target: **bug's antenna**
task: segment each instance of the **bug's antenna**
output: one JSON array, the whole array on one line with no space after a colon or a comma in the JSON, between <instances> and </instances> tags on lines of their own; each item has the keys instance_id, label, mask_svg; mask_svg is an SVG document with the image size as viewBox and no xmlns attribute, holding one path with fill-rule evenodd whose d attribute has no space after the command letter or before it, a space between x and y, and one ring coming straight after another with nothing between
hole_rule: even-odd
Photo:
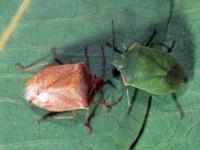
<instances>
[{"instance_id":1,"label":"bug's antenna","mask_svg":"<svg viewBox=\"0 0 200 150\"><path fill-rule=\"evenodd\" d=\"M115 44L115 36L114 25L114 21L112 19L112 45L114 48Z\"/></svg>"},{"instance_id":2,"label":"bug's antenna","mask_svg":"<svg viewBox=\"0 0 200 150\"><path fill-rule=\"evenodd\" d=\"M150 110L152 101L152 96L149 96L148 103L145 116L142 126L136 138L132 144L131 145L129 149L130 150L134 150L134 149L142 135L143 135L144 130L147 122Z\"/></svg>"},{"instance_id":3,"label":"bug's antenna","mask_svg":"<svg viewBox=\"0 0 200 150\"><path fill-rule=\"evenodd\" d=\"M84 52L85 62L89 70L90 70L90 63L88 53L88 46L85 46L84 48Z\"/></svg>"},{"instance_id":4,"label":"bug's antenna","mask_svg":"<svg viewBox=\"0 0 200 150\"><path fill-rule=\"evenodd\" d=\"M107 46L112 47L113 51L119 54L120 54L124 53L118 49L117 48L115 45L116 44L115 31L114 25L114 21L113 19L111 24L112 24L111 38L112 42L111 40L111 43L107 41L106 44Z\"/></svg>"}]
</instances>

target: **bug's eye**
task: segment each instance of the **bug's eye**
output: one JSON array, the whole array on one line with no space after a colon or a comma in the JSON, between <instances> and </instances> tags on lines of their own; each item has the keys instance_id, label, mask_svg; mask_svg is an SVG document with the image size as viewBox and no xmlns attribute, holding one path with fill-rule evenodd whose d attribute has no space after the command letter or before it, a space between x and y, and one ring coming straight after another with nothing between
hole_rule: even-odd
<instances>
[{"instance_id":1,"label":"bug's eye","mask_svg":"<svg viewBox=\"0 0 200 150\"><path fill-rule=\"evenodd\" d=\"M113 68L112 71L112 75L115 77L119 77L120 76L120 72L116 69L118 68Z\"/></svg>"}]
</instances>

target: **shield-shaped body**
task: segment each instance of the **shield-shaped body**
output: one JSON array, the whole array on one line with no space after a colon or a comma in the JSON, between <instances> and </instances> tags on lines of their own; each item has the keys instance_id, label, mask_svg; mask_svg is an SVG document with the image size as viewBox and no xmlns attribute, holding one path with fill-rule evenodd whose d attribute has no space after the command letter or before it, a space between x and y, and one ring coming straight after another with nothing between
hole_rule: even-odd
<instances>
[{"instance_id":1,"label":"shield-shaped body","mask_svg":"<svg viewBox=\"0 0 200 150\"><path fill-rule=\"evenodd\" d=\"M182 68L177 59L170 54L156 49L145 47L137 43L135 43L135 45L130 49L119 57L115 59L113 63L117 68L120 72L124 83L127 86L132 86L140 89L152 94L159 95L164 95L172 93L176 91L182 87L186 81L186 76Z\"/></svg>"},{"instance_id":2,"label":"shield-shaped body","mask_svg":"<svg viewBox=\"0 0 200 150\"><path fill-rule=\"evenodd\" d=\"M48 67L34 75L27 81L27 86L25 90L25 98L31 103L43 109L50 111L58 112L67 111L78 109L88 109L90 105L93 101L93 98L97 90L98 90L103 86L104 82L102 78L96 76L89 71L86 65L82 63L72 64L60 65L52 66Z\"/></svg>"}]
</instances>

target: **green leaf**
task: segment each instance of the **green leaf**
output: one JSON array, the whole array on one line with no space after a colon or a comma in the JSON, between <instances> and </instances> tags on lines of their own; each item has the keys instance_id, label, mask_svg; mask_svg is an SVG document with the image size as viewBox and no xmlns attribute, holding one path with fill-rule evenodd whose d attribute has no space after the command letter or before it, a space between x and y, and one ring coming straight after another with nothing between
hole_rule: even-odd
<instances>
[{"instance_id":1,"label":"green leaf","mask_svg":"<svg viewBox=\"0 0 200 150\"><path fill-rule=\"evenodd\" d=\"M125 46L129 47L133 42L145 43L148 39L155 27L159 31L154 42L163 42L168 46L176 39L176 44L174 48L173 53L183 65L189 78L187 86L178 93L178 99L184 111L185 115L183 119L180 119L180 115L170 95L163 97L154 97L146 127L143 135L137 145L137 149L174 149L178 150L191 149L198 149L198 144L200 141L198 134L199 130L199 121L200 95L199 93L200 85L198 81L199 77L199 50L198 43L200 42L198 21L199 13L198 8L200 5L197 0L175 1L171 20L167 29L170 2L165 0L150 1L140 0L128 0L124 1L118 0L78 0L74 1L66 0L48 0L44 1L38 0L33 0L27 8L17 26L0 54L0 149L7 149L18 150L25 149L54 149L87 150L91 149L98 150L124 150L129 148L135 139L142 125L146 111L148 94L141 91L139 92L130 114L125 116L128 109L127 98L124 94L123 100L107 113L100 106L91 122L93 129L92 135L88 135L83 125L84 115L84 111L80 110L78 116L75 120L49 120L37 125L36 121L46 112L29 105L23 98L23 90L26 80L41 68L36 69L32 71L22 73L21 71L15 69L15 64L19 62L25 66L48 61L53 62L53 59L49 52L52 47L57 47L58 52L67 63L71 57L74 62L79 62L84 60L83 51L84 46L89 45L89 55L92 73L101 74L100 46L110 39L111 27L111 20L114 20L116 35L116 44L119 46ZM0 11L0 36L4 33L23 1L21 0L1 0ZM125 93L125 89L120 81L114 80L117 86L117 90L109 86L104 86L105 96L109 102L116 99L120 96ZM112 64L112 50L105 47L106 57L106 78L111 78ZM131 96L134 90L132 87ZM95 99L98 100L98 94Z\"/></svg>"}]
</instances>

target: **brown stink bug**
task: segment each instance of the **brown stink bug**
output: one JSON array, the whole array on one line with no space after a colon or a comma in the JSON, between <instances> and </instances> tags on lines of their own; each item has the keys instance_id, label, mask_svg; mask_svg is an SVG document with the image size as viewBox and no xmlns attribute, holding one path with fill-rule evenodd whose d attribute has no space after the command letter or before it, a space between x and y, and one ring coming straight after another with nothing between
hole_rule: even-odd
<instances>
[{"instance_id":1,"label":"brown stink bug","mask_svg":"<svg viewBox=\"0 0 200 150\"><path fill-rule=\"evenodd\" d=\"M39 122L45 119L55 117L59 112L72 111L72 116L59 117L63 119L66 118L72 118L72 119L76 117L76 110L81 109L86 109L84 124L89 133L91 130L89 123L89 110L90 106L94 103L93 99L97 91L100 91L105 84L111 82L103 80L103 77L97 76L89 71L89 64L87 52L87 48L85 48L85 52L86 62L73 64L63 64L56 53L54 48L51 52L54 58L60 65L49 66L34 75L27 81L25 91L25 98L32 104L38 107L49 111L49 113L43 116L39 121ZM23 71L32 69L35 66L24 68L19 65L15 67ZM103 68L103 72L105 72L105 66L104 55L102 55L103 61L102 60ZM98 102L101 102L107 108L109 107L105 102L104 98ZM102 54L104 54L102 47Z\"/></svg>"}]
</instances>

